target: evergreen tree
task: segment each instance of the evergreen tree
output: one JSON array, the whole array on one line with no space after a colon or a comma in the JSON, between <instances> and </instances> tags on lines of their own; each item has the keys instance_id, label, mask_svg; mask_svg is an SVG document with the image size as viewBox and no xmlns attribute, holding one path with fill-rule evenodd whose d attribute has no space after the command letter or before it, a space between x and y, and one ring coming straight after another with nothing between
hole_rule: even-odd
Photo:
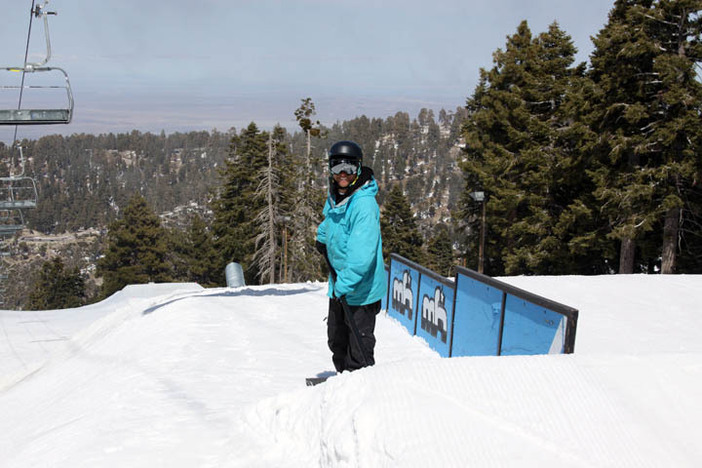
<instances>
[{"instance_id":1,"label":"evergreen tree","mask_svg":"<svg viewBox=\"0 0 702 468\"><path fill-rule=\"evenodd\" d=\"M595 154L594 166L591 175L596 184L595 196L601 204L608 223L612 227L609 236L620 241L619 273L633 273L636 241L653 228L656 216L652 216L653 204L653 187L649 184L646 176L640 177L637 170L648 157L644 133L652 118L653 90L649 84L653 71L653 63L656 52L653 44L641 24L652 4L652 0L617 1L609 15L609 21L603 30L594 38L595 50L592 55L590 77L598 88L590 119L599 138Z\"/></svg>"},{"instance_id":2,"label":"evergreen tree","mask_svg":"<svg viewBox=\"0 0 702 468\"><path fill-rule=\"evenodd\" d=\"M451 275L455 265L453 244L448 227L442 224L435 229L435 235L429 241L427 247L427 267L443 276L447 277Z\"/></svg>"},{"instance_id":3,"label":"evergreen tree","mask_svg":"<svg viewBox=\"0 0 702 468\"><path fill-rule=\"evenodd\" d=\"M388 259L391 253L395 253L420 264L425 260L422 249L423 240L420 234L409 202L403 193L400 183L396 184L390 191L383 204L383 208L381 212L381 231L383 242L383 256Z\"/></svg>"},{"instance_id":4,"label":"evergreen tree","mask_svg":"<svg viewBox=\"0 0 702 468\"><path fill-rule=\"evenodd\" d=\"M188 236L184 234L182 230L177 228L171 228L169 229L164 229L166 236L167 250L166 261L168 262L173 281L180 282L186 282L191 281L189 267L189 262L192 255L191 244L189 241Z\"/></svg>"},{"instance_id":5,"label":"evergreen tree","mask_svg":"<svg viewBox=\"0 0 702 468\"><path fill-rule=\"evenodd\" d=\"M298 239L304 236L296 235L296 229L304 225L297 217L301 196L301 187L299 181L301 161L300 154L289 150L289 136L283 128L276 128L273 135L274 147L274 169L277 173L278 185L275 203L277 207L276 222L276 228L280 234L277 239L278 265L278 282L304 281L316 278L318 274L318 268L298 268L297 263L303 255L297 252L307 252L305 244L293 243L293 238ZM314 270L309 276L305 276L309 270Z\"/></svg>"},{"instance_id":6,"label":"evergreen tree","mask_svg":"<svg viewBox=\"0 0 702 468\"><path fill-rule=\"evenodd\" d=\"M107 245L104 257L98 261L98 272L104 279L101 296L106 297L130 284L145 284L151 282L166 282L171 280L170 272L166 259L167 253L166 234L161 225L160 220L149 207L144 197L136 193L130 200L121 218L109 224L107 238Z\"/></svg>"},{"instance_id":7,"label":"evergreen tree","mask_svg":"<svg viewBox=\"0 0 702 468\"><path fill-rule=\"evenodd\" d=\"M695 75L695 67L700 58L700 12L702 4L699 0L670 1L666 0L617 0L610 14L608 23L594 40L596 48L591 57L592 67L590 75L598 90L590 120L600 137L592 177L597 186L595 194L612 228L609 236L621 242L619 272L626 273L647 269L662 256L662 270L667 273L674 271L677 245L681 236L680 222L694 213L694 185L700 172L700 127L699 122L701 99L700 83ZM650 239L657 239L658 249L647 248Z\"/></svg>"},{"instance_id":8,"label":"evergreen tree","mask_svg":"<svg viewBox=\"0 0 702 468\"><path fill-rule=\"evenodd\" d=\"M315 107L310 98L306 98L299 109L295 110L295 115L301 128L306 136L306 149L304 164L298 163L294 169L298 183L297 188L297 199L293 207L290 218L291 235L289 245L291 262L296 266L290 273L290 281L304 281L321 278L320 261L318 252L314 248L317 227L321 221L321 214L324 201L324 189L317 181L315 177L316 173L326 174L326 168L320 157L315 158L312 150L311 137L323 138L325 135L318 120L313 126L311 119L316 113Z\"/></svg>"},{"instance_id":9,"label":"evergreen tree","mask_svg":"<svg viewBox=\"0 0 702 468\"><path fill-rule=\"evenodd\" d=\"M35 281L29 296L29 310L49 310L79 307L85 304L85 278L76 267L68 272L59 256L52 260L44 262Z\"/></svg>"},{"instance_id":10,"label":"evergreen tree","mask_svg":"<svg viewBox=\"0 0 702 468\"><path fill-rule=\"evenodd\" d=\"M188 234L189 254L188 261L189 281L194 281L204 287L224 286L224 282L225 275L223 270L217 268L220 263L220 254L216 248L214 239L208 227L204 221L200 216L196 215L191 218L190 229Z\"/></svg>"},{"instance_id":11,"label":"evergreen tree","mask_svg":"<svg viewBox=\"0 0 702 468\"><path fill-rule=\"evenodd\" d=\"M662 227L659 252L661 257L661 273L674 273L677 269L678 245L689 245L691 239L693 244L702 239L702 230L682 230L681 225L693 225L702 221L697 212L702 198L696 185L702 170L702 127L699 122L702 111L702 86L695 71L702 59L702 16L702 0L661 0L655 3L653 11L645 17L646 29L658 51L654 64L652 80L657 88L653 114L655 118L646 133L647 143L656 156L655 166L650 169L650 178L657 187L656 199L660 201L659 222ZM702 271L698 266L693 272Z\"/></svg>"},{"instance_id":12,"label":"evergreen tree","mask_svg":"<svg viewBox=\"0 0 702 468\"><path fill-rule=\"evenodd\" d=\"M256 196L260 174L267 165L267 135L261 132L253 121L240 135L232 137L229 156L222 174L224 182L212 203L212 209L214 213L213 231L222 261L220 265L223 271L227 263L234 262L241 264L247 284L257 284L259 276L258 270L252 259L256 250L255 239L260 233L254 219L264 205L264 201Z\"/></svg>"},{"instance_id":13,"label":"evergreen tree","mask_svg":"<svg viewBox=\"0 0 702 468\"><path fill-rule=\"evenodd\" d=\"M215 247L213 238L206 223L198 214L191 216L187 232L179 229L168 229L168 258L171 268L174 281L195 282L205 287L225 286L224 270L220 268L221 261L219 253Z\"/></svg>"},{"instance_id":14,"label":"evergreen tree","mask_svg":"<svg viewBox=\"0 0 702 468\"><path fill-rule=\"evenodd\" d=\"M480 203L473 202L468 194L474 191L487 192L487 222L486 271L493 275L529 273L550 274L566 272L581 265L570 246L573 224L568 222L581 209L576 199L583 187L583 165L574 150L577 132L571 117L563 111L573 84L583 73L583 66L572 68L575 50L570 37L563 33L555 23L544 33L534 39L526 22L522 22L514 35L508 38L505 50L498 50L494 55L495 66L489 71L481 70L481 78L472 98L467 103L468 115L463 131L466 142L466 150L461 165L466 178L466 192L462 198L464 216L474 236L471 245L477 249Z\"/></svg>"},{"instance_id":15,"label":"evergreen tree","mask_svg":"<svg viewBox=\"0 0 702 468\"><path fill-rule=\"evenodd\" d=\"M322 136L322 131L320 121L312 122L312 118L316 115L316 109L314 104L309 97L302 100L301 106L294 112L298 124L303 131L306 137L306 150L304 179L308 184L312 175L312 163L311 156L312 152L311 139L313 136L318 138Z\"/></svg>"}]
</instances>

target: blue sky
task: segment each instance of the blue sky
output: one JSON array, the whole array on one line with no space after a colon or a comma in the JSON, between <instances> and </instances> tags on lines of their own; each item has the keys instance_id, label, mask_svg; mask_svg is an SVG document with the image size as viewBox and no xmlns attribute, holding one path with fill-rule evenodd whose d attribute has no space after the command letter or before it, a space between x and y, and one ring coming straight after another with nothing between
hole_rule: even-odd
<instances>
[{"instance_id":1,"label":"blue sky","mask_svg":"<svg viewBox=\"0 0 702 468\"><path fill-rule=\"evenodd\" d=\"M544 31L555 20L572 38L579 51L578 61L587 61L592 48L591 39L605 24L614 0L391 0L361 1L322 0L272 1L172 0L168 2L77 0L51 0L48 8L59 13L49 18L53 56L49 64L68 71L75 97L74 122L66 126L20 127L18 137L51 134L124 132L134 129L152 132L241 128L253 120L264 129L277 123L295 129L294 113L302 98L311 97L317 108L317 118L325 125L363 115L383 118L402 110L415 117L421 108L456 110L472 94L481 68L491 68L493 51L505 45L506 37L514 33L520 21L526 19L534 35ZM22 65L32 0L6 0L0 10L0 67ZM39 59L44 53L42 22L34 21L29 59ZM12 139L11 127L0 127L0 140Z\"/></svg>"}]
</instances>

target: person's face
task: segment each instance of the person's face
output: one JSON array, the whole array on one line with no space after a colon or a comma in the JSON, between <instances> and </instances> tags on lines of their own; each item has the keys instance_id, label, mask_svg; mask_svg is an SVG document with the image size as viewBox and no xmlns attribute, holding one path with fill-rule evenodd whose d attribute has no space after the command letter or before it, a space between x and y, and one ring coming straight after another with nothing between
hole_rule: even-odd
<instances>
[{"instance_id":1,"label":"person's face","mask_svg":"<svg viewBox=\"0 0 702 468\"><path fill-rule=\"evenodd\" d=\"M345 189L354 182L357 176L358 165L358 161L347 159L340 158L330 161L330 169L335 182L340 189Z\"/></svg>"},{"instance_id":2,"label":"person's face","mask_svg":"<svg viewBox=\"0 0 702 468\"><path fill-rule=\"evenodd\" d=\"M336 182L339 188L343 189L347 188L354 182L356 178L356 174L354 173L349 174L343 171L339 174L333 174L334 181Z\"/></svg>"}]
</instances>

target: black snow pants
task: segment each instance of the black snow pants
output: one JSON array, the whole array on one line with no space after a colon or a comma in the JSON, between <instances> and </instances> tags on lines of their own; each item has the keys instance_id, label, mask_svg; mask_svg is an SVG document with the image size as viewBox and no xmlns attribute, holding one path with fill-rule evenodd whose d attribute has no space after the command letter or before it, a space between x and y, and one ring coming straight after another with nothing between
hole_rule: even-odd
<instances>
[{"instance_id":1,"label":"black snow pants","mask_svg":"<svg viewBox=\"0 0 702 468\"><path fill-rule=\"evenodd\" d=\"M358 343L348 322L341 303L337 298L331 298L329 304L329 311L327 323L328 345L332 353L332 359L337 372L352 371L367 366L374 365L374 348L376 342L374 332L376 316L382 306L380 301L371 304L360 306L348 306L360 336L360 343ZM364 355L367 360L364 365Z\"/></svg>"}]
</instances>

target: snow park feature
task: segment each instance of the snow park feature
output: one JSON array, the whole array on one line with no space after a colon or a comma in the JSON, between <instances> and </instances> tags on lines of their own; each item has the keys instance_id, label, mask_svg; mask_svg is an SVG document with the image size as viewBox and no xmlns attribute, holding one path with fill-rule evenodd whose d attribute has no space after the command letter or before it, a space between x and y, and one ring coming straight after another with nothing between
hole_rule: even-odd
<instances>
[{"instance_id":1,"label":"snow park feature","mask_svg":"<svg viewBox=\"0 0 702 468\"><path fill-rule=\"evenodd\" d=\"M196 284L152 284L127 287L102 302L75 309L40 311L0 311L0 465L4 468L49 467L425 467L430 466L697 467L702 459L697 429L702 416L702 340L698 339L702 324L702 275L610 275L606 276L532 276L497 278L501 282L577 307L579 314L577 345L573 354L441 358L422 337L411 335L400 321L381 311L376 324L376 366L330 377L324 384L306 388L301 378L333 369L326 341L327 283L312 283L204 289Z\"/></svg>"},{"instance_id":2,"label":"snow park feature","mask_svg":"<svg viewBox=\"0 0 702 468\"><path fill-rule=\"evenodd\" d=\"M452 356L487 355L525 355L570 353L574 351L578 314L576 309L556 302L473 271L459 267L456 277L456 288L455 317Z\"/></svg>"},{"instance_id":3,"label":"snow park feature","mask_svg":"<svg viewBox=\"0 0 702 468\"><path fill-rule=\"evenodd\" d=\"M422 338L443 357L450 357L450 334L454 297L454 282L440 276L432 271L396 254L392 254L389 268L390 276L388 294L392 299L389 304L388 314L399 321L409 332Z\"/></svg>"},{"instance_id":4,"label":"snow park feature","mask_svg":"<svg viewBox=\"0 0 702 468\"><path fill-rule=\"evenodd\" d=\"M387 313L399 321L409 332L422 338L443 357L467 356L556 354L573 352L577 325L578 310L468 269L459 266L455 280L445 278L432 271L397 254L391 254L389 287L390 307ZM416 304L421 309L414 312L412 304Z\"/></svg>"}]
</instances>

